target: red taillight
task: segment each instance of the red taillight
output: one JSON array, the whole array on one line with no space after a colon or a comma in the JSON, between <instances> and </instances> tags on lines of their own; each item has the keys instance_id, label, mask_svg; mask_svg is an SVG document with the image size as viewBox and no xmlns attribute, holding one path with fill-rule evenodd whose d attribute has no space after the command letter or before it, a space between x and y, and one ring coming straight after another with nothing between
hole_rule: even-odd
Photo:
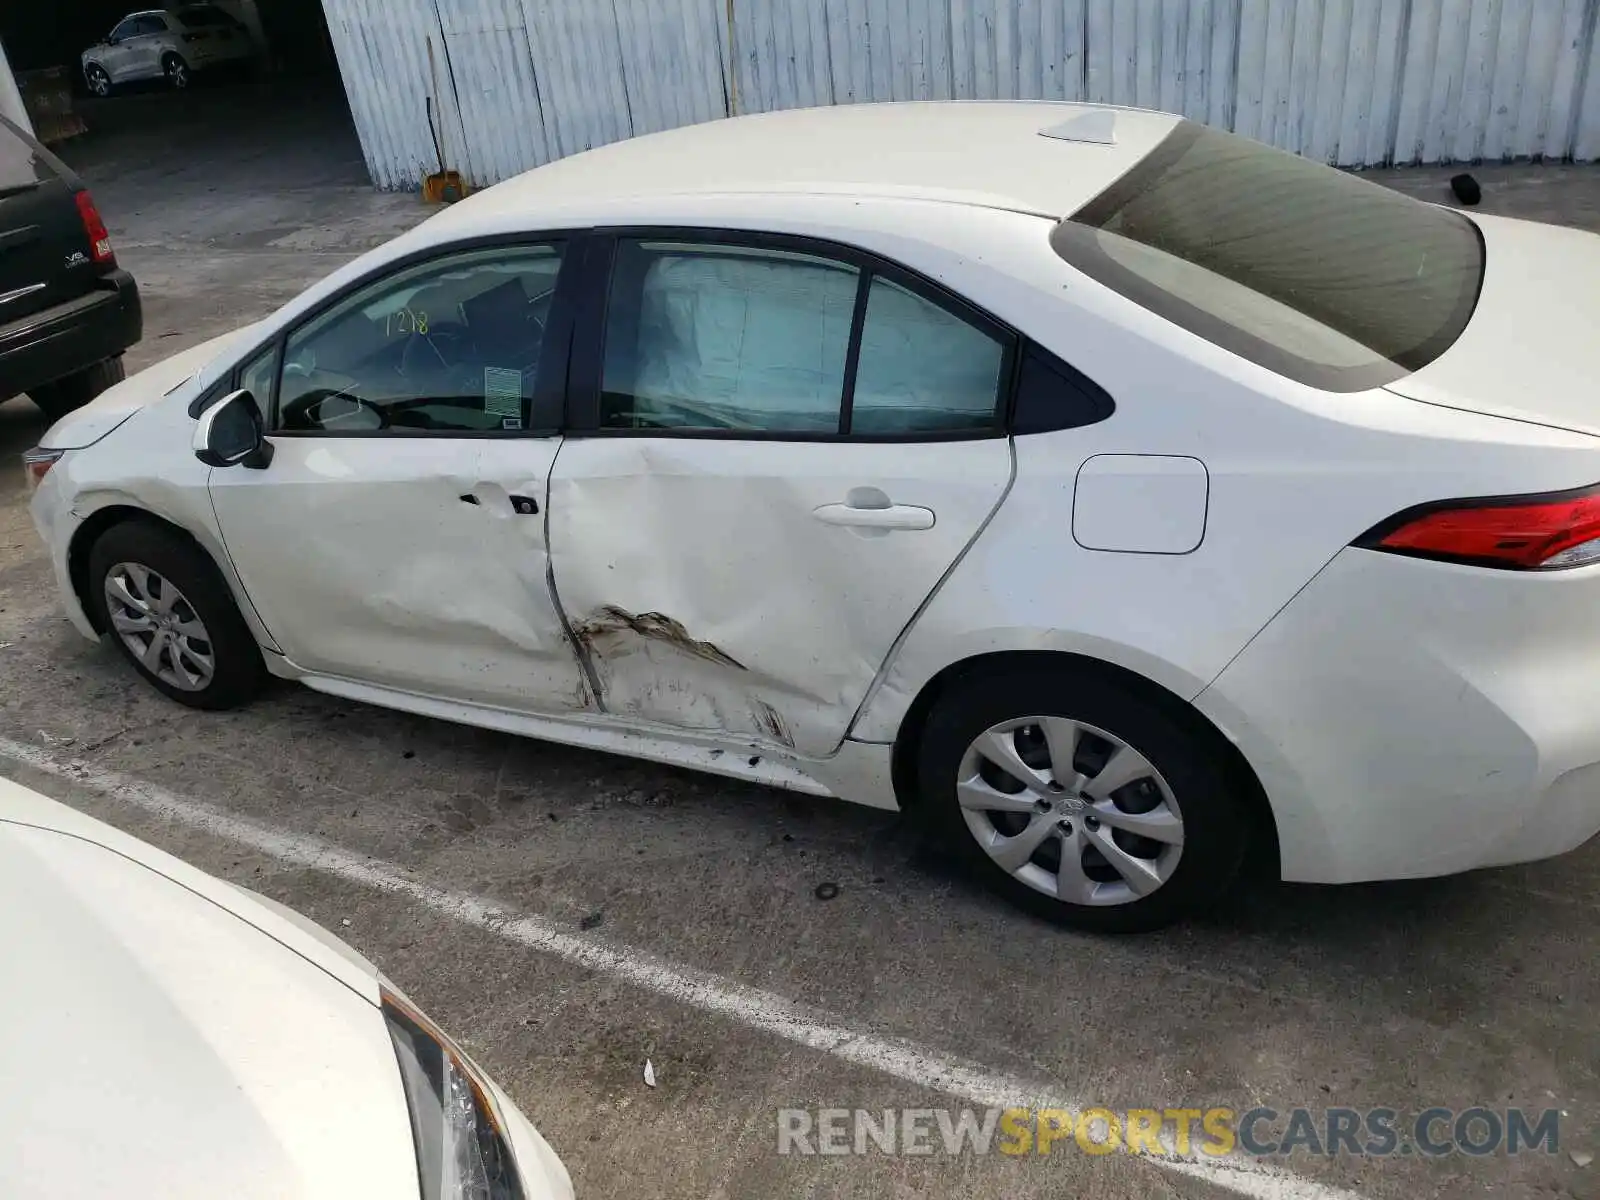
<instances>
[{"instance_id":1,"label":"red taillight","mask_svg":"<svg viewBox=\"0 0 1600 1200\"><path fill-rule=\"evenodd\" d=\"M115 257L108 231L89 192L81 191L76 194L77 207L91 247L91 259L98 265L115 265Z\"/></svg>"},{"instance_id":2,"label":"red taillight","mask_svg":"<svg viewBox=\"0 0 1600 1200\"><path fill-rule=\"evenodd\" d=\"M1402 513L1370 531L1355 543L1363 547L1416 556L1508 569L1529 570L1569 568L1600 561L1600 486L1544 495L1461 500L1429 504Z\"/></svg>"}]
</instances>

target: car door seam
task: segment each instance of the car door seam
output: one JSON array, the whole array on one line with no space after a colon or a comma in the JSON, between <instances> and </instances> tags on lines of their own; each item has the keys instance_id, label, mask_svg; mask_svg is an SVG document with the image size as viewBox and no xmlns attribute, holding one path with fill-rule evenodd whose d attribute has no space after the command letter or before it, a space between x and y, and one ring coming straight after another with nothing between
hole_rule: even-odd
<instances>
[{"instance_id":1,"label":"car door seam","mask_svg":"<svg viewBox=\"0 0 1600 1200\"><path fill-rule=\"evenodd\" d=\"M546 485L546 497L543 514L543 524L546 564L546 583L550 601L555 611L568 644L577 659L595 706L602 715L608 712L599 679L586 644L577 638L559 597L554 568L554 549L551 537L551 498L557 465L565 445L566 437L562 435L550 464Z\"/></svg>"},{"instance_id":2,"label":"car door seam","mask_svg":"<svg viewBox=\"0 0 1600 1200\"><path fill-rule=\"evenodd\" d=\"M834 749L835 755L852 732L877 695L904 644L922 616L942 590L948 580L960 566L1000 511L1014 486L1017 473L1017 456L1014 436L1006 439L1009 458L1009 474L1001 494L974 532L914 611L894 640L847 725L838 745Z\"/></svg>"},{"instance_id":3,"label":"car door seam","mask_svg":"<svg viewBox=\"0 0 1600 1200\"><path fill-rule=\"evenodd\" d=\"M218 468L208 468L205 486L206 498L217 533L217 541L227 562L225 569L222 563L216 564L224 582L242 603L241 608L248 607L249 613L255 617L256 626L266 637L268 643L260 648L287 657L274 633L267 624L246 585L235 556L228 544L226 533L220 515L217 510L211 482Z\"/></svg>"}]
</instances>

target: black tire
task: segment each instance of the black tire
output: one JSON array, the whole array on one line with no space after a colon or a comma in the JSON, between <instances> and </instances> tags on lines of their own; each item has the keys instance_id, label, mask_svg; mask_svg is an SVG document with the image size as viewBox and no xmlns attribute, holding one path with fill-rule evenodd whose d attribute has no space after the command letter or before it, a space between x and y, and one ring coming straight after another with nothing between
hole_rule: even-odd
<instances>
[{"instance_id":1,"label":"black tire","mask_svg":"<svg viewBox=\"0 0 1600 1200\"><path fill-rule=\"evenodd\" d=\"M85 69L85 79L86 85L91 94L103 98L108 97L114 92L114 85L109 75L104 68L97 64L92 64Z\"/></svg>"},{"instance_id":2,"label":"black tire","mask_svg":"<svg viewBox=\"0 0 1600 1200\"><path fill-rule=\"evenodd\" d=\"M259 646L239 612L227 586L211 559L187 538L153 521L132 520L109 527L92 546L89 556L86 598L98 626L147 681L168 697L193 709L222 710L245 705L260 692L265 682L265 670ZM144 664L113 627L106 594L107 575L122 563L137 563L155 572L176 587L205 628L214 666L211 680L200 690L185 690L164 680Z\"/></svg>"},{"instance_id":3,"label":"black tire","mask_svg":"<svg viewBox=\"0 0 1600 1200\"><path fill-rule=\"evenodd\" d=\"M193 81L192 71L188 63L179 54L169 53L163 57L161 64L164 76L169 86L177 90L185 90L191 86Z\"/></svg>"},{"instance_id":4,"label":"black tire","mask_svg":"<svg viewBox=\"0 0 1600 1200\"><path fill-rule=\"evenodd\" d=\"M121 355L99 362L76 373L30 391L30 397L45 416L53 422L67 413L82 407L106 390L126 377Z\"/></svg>"},{"instance_id":5,"label":"black tire","mask_svg":"<svg viewBox=\"0 0 1600 1200\"><path fill-rule=\"evenodd\" d=\"M1218 734L1151 689L1123 680L1114 672L1064 666L1023 665L993 668L959 679L935 703L923 728L917 752L918 814L927 828L989 887L1018 906L1058 923L1094 932L1127 933L1152 930L1199 911L1222 896L1237 877L1252 829ZM1098 728L1136 750L1157 770L1181 810L1184 841L1170 876L1150 894L1115 905L1072 904L1032 887L995 862L968 826L957 798L956 783L968 748L991 727L1029 716L1062 717Z\"/></svg>"}]
</instances>

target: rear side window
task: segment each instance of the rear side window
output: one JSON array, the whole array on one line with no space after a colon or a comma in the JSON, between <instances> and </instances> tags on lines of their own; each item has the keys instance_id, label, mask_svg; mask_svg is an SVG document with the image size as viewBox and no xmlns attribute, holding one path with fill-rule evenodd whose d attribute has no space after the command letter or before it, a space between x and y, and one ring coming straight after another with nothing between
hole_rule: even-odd
<instances>
[{"instance_id":1,"label":"rear side window","mask_svg":"<svg viewBox=\"0 0 1600 1200\"><path fill-rule=\"evenodd\" d=\"M998 399L1008 364L1009 340L875 269L804 251L719 243L707 244L619 240L606 319L599 427L608 430L914 438L982 435L999 429Z\"/></svg>"},{"instance_id":2,"label":"rear side window","mask_svg":"<svg viewBox=\"0 0 1600 1200\"><path fill-rule=\"evenodd\" d=\"M629 241L619 243L606 336L600 425L608 429L666 429L830 434L838 430L859 271L852 267L813 255L755 248Z\"/></svg>"},{"instance_id":3,"label":"rear side window","mask_svg":"<svg viewBox=\"0 0 1600 1200\"><path fill-rule=\"evenodd\" d=\"M870 284L855 381L850 429L857 433L902 435L921 432L950 432L978 430L994 424L1006 349L998 339L885 277L874 276Z\"/></svg>"},{"instance_id":4,"label":"rear side window","mask_svg":"<svg viewBox=\"0 0 1600 1200\"><path fill-rule=\"evenodd\" d=\"M1249 139L1184 122L1128 174L1058 226L1051 238L1055 251L1075 267L1173 323L1284 376L1328 391L1356 391L1382 385L1418 369L1440 355L1457 339L1472 316L1482 282L1485 252L1476 227L1463 216Z\"/></svg>"}]
</instances>

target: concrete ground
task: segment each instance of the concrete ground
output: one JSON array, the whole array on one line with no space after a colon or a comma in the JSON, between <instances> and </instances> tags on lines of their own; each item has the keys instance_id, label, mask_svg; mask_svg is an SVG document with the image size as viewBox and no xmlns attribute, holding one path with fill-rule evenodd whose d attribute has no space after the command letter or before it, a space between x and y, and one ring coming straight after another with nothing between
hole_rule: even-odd
<instances>
[{"instance_id":1,"label":"concrete ground","mask_svg":"<svg viewBox=\"0 0 1600 1200\"><path fill-rule=\"evenodd\" d=\"M893 816L360 706L285 685L242 713L203 715L170 704L140 682L109 647L86 644L62 620L16 472L0 475L0 755L7 773L329 925L374 960L492 1070L562 1154L583 1197L1222 1197L1600 1197L1600 1165L1578 1165L1600 1146L1600 842L1553 862L1440 881L1340 888L1251 884L1207 918L1158 935L1113 941L1066 933L1019 915L972 886ZM386 239L424 215L415 197L374 195L336 102L243 89L121 98L91 111L99 131L64 152L89 180L147 300L147 339L128 355L133 368L267 312L355 252ZM1128 1107L1495 1108L1562 1109L1559 1153L1286 1159L1287 1176L1168 1168L1120 1155L839 1157L777 1155L777 1108L949 1107L1028 1089L1076 1103ZM1485 209L1600 228L1600 173L1589 168L1484 168ZM34 444L44 425L26 400L0 407L0 456ZM1446 171L1380 173L1381 180L1417 194L1442 199ZM461 895L481 897L502 916L473 918Z\"/></svg>"}]
</instances>

